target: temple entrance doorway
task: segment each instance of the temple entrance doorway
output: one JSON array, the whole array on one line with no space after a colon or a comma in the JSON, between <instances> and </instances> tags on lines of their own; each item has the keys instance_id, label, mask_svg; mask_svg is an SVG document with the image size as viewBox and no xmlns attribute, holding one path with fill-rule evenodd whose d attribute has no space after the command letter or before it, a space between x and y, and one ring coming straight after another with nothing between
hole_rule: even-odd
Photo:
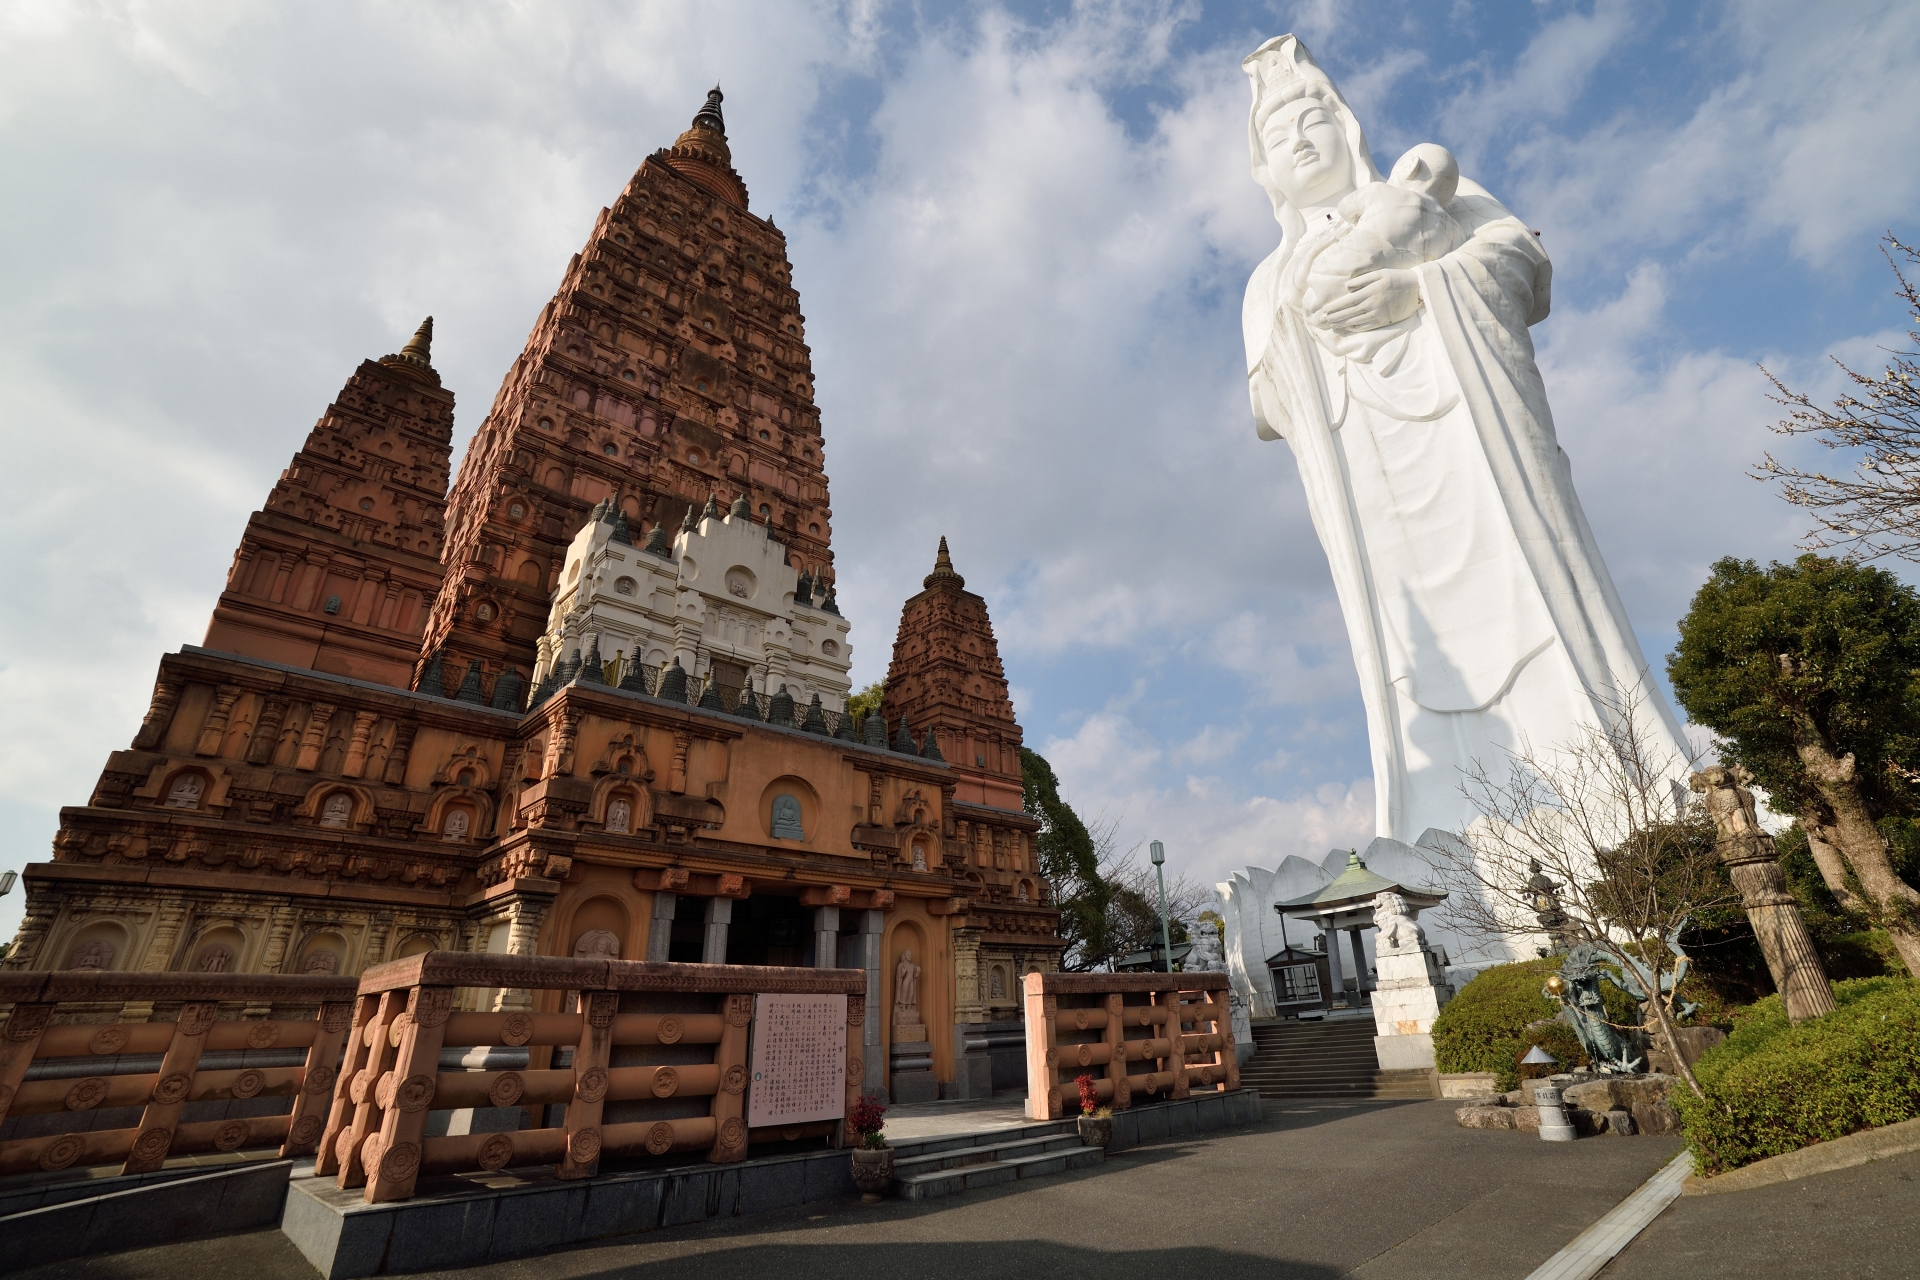
<instances>
[{"instance_id":1,"label":"temple entrance doorway","mask_svg":"<svg viewBox=\"0 0 1920 1280\"><path fill-rule=\"evenodd\" d=\"M756 893L734 905L727 941L726 963L797 967L812 965L813 929L813 909L802 905L796 897Z\"/></svg>"}]
</instances>

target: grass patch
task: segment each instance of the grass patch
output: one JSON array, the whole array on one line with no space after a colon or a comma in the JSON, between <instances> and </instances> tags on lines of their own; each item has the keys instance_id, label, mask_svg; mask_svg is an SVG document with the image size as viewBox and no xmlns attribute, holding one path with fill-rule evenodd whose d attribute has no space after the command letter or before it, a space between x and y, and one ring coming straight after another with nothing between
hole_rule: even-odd
<instances>
[{"instance_id":1,"label":"grass patch","mask_svg":"<svg viewBox=\"0 0 1920 1280\"><path fill-rule=\"evenodd\" d=\"M1835 982L1836 1012L1794 1027L1788 1023L1779 995L1769 996L1737 1014L1730 1038L1704 1055L1694 1068L1705 1095L1696 1099L1689 1090L1676 1090L1671 1099L1680 1111L1699 1172L1718 1174L1765 1158L1920 1115L1920 981L1888 976Z\"/></svg>"}]
</instances>

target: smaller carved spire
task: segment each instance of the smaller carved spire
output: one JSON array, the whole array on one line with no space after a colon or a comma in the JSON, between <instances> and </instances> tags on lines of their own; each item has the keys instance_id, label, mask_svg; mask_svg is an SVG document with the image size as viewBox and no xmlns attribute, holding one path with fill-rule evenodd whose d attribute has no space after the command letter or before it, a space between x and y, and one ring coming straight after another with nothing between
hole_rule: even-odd
<instances>
[{"instance_id":1,"label":"smaller carved spire","mask_svg":"<svg viewBox=\"0 0 1920 1280\"><path fill-rule=\"evenodd\" d=\"M647 671L637 651L624 663L618 687L622 690L645 694L649 692L647 677Z\"/></svg>"},{"instance_id":2,"label":"smaller carved spire","mask_svg":"<svg viewBox=\"0 0 1920 1280\"><path fill-rule=\"evenodd\" d=\"M795 605L812 607L813 578L810 573L803 571L797 579L795 594Z\"/></svg>"},{"instance_id":3,"label":"smaller carved spire","mask_svg":"<svg viewBox=\"0 0 1920 1280\"><path fill-rule=\"evenodd\" d=\"M701 520L710 519L721 519L721 512L717 503L717 496L711 491L701 515Z\"/></svg>"},{"instance_id":4,"label":"smaller carved spire","mask_svg":"<svg viewBox=\"0 0 1920 1280\"><path fill-rule=\"evenodd\" d=\"M795 727L795 702L784 682L770 701L768 720L769 724L791 728Z\"/></svg>"},{"instance_id":5,"label":"smaller carved spire","mask_svg":"<svg viewBox=\"0 0 1920 1280\"><path fill-rule=\"evenodd\" d=\"M868 747L883 750L888 746L885 717L876 709L865 715L861 728L863 742Z\"/></svg>"},{"instance_id":6,"label":"smaller carved spire","mask_svg":"<svg viewBox=\"0 0 1920 1280\"><path fill-rule=\"evenodd\" d=\"M819 606L823 611L836 615L840 614L837 604L836 587L830 582L827 587L825 598Z\"/></svg>"},{"instance_id":7,"label":"smaller carved spire","mask_svg":"<svg viewBox=\"0 0 1920 1280\"><path fill-rule=\"evenodd\" d=\"M741 695L734 712L739 717L758 721L762 718L750 681L742 687Z\"/></svg>"},{"instance_id":8,"label":"smaller carved spire","mask_svg":"<svg viewBox=\"0 0 1920 1280\"><path fill-rule=\"evenodd\" d=\"M903 715L900 721L899 728L892 744L892 749L897 752L910 755L918 755L920 748L910 730L907 718Z\"/></svg>"},{"instance_id":9,"label":"smaller carved spire","mask_svg":"<svg viewBox=\"0 0 1920 1280\"><path fill-rule=\"evenodd\" d=\"M694 126L710 128L725 137L725 127L721 104L724 96L720 87L717 83L707 96L705 103L692 122Z\"/></svg>"},{"instance_id":10,"label":"smaller carved spire","mask_svg":"<svg viewBox=\"0 0 1920 1280\"><path fill-rule=\"evenodd\" d=\"M489 704L492 709L517 712L521 710L525 683L514 666L510 665L496 678L493 695Z\"/></svg>"},{"instance_id":11,"label":"smaller carved spire","mask_svg":"<svg viewBox=\"0 0 1920 1280\"><path fill-rule=\"evenodd\" d=\"M670 544L663 524L657 524L648 533L641 549L646 552L660 557L670 559L672 554Z\"/></svg>"},{"instance_id":12,"label":"smaller carved spire","mask_svg":"<svg viewBox=\"0 0 1920 1280\"><path fill-rule=\"evenodd\" d=\"M605 684L604 667L597 636L591 642L579 672L585 682Z\"/></svg>"},{"instance_id":13,"label":"smaller carved spire","mask_svg":"<svg viewBox=\"0 0 1920 1280\"><path fill-rule=\"evenodd\" d=\"M744 491L733 501L729 514L730 519L751 520L751 512L749 500L747 495Z\"/></svg>"},{"instance_id":14,"label":"smaller carved spire","mask_svg":"<svg viewBox=\"0 0 1920 1280\"><path fill-rule=\"evenodd\" d=\"M687 674L676 655L671 665L663 674L657 696L669 702L682 703L686 702Z\"/></svg>"},{"instance_id":15,"label":"smaller carved spire","mask_svg":"<svg viewBox=\"0 0 1920 1280\"><path fill-rule=\"evenodd\" d=\"M851 710L843 710L839 717L833 737L838 740L856 742L860 740L855 728L855 718Z\"/></svg>"},{"instance_id":16,"label":"smaller carved spire","mask_svg":"<svg viewBox=\"0 0 1920 1280\"><path fill-rule=\"evenodd\" d=\"M478 658L471 660L460 686L455 695L455 700L476 704L484 704L482 686L482 664Z\"/></svg>"},{"instance_id":17,"label":"smaller carved spire","mask_svg":"<svg viewBox=\"0 0 1920 1280\"><path fill-rule=\"evenodd\" d=\"M930 727L926 734L924 746L920 753L922 758L935 761L944 762L944 757L939 748L934 730Z\"/></svg>"},{"instance_id":18,"label":"smaller carved spire","mask_svg":"<svg viewBox=\"0 0 1920 1280\"><path fill-rule=\"evenodd\" d=\"M718 684L710 671L698 705L702 709L717 712L724 712L728 710L725 706L719 691Z\"/></svg>"},{"instance_id":19,"label":"smaller carved spire","mask_svg":"<svg viewBox=\"0 0 1920 1280\"><path fill-rule=\"evenodd\" d=\"M613 529L610 535L610 541L624 545L630 546L634 545L624 512L616 510L614 514Z\"/></svg>"},{"instance_id":20,"label":"smaller carved spire","mask_svg":"<svg viewBox=\"0 0 1920 1280\"><path fill-rule=\"evenodd\" d=\"M694 532L697 526L697 518L693 505L690 503L685 512L681 524L681 532L690 533Z\"/></svg>"},{"instance_id":21,"label":"smaller carved spire","mask_svg":"<svg viewBox=\"0 0 1920 1280\"><path fill-rule=\"evenodd\" d=\"M943 535L940 539L934 571L923 580L923 587L930 589L939 583L946 582L956 588L964 588L965 579L954 570L946 540Z\"/></svg>"},{"instance_id":22,"label":"smaller carved spire","mask_svg":"<svg viewBox=\"0 0 1920 1280\"><path fill-rule=\"evenodd\" d=\"M773 541L775 537L773 519L770 508L765 520L765 530L768 541Z\"/></svg>"},{"instance_id":23,"label":"smaller carved spire","mask_svg":"<svg viewBox=\"0 0 1920 1280\"><path fill-rule=\"evenodd\" d=\"M824 736L828 733L820 697L816 691L812 697L800 727L803 731Z\"/></svg>"},{"instance_id":24,"label":"smaller carved spire","mask_svg":"<svg viewBox=\"0 0 1920 1280\"><path fill-rule=\"evenodd\" d=\"M431 347L433 332L433 318L429 315L418 328L410 341L402 348L400 355L404 357L414 359L423 364L431 365Z\"/></svg>"}]
</instances>

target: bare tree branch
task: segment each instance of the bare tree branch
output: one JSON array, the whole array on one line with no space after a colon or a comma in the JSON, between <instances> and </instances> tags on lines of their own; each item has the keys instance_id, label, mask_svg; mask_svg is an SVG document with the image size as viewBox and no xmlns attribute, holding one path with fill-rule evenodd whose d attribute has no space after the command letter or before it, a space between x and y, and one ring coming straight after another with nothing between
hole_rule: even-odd
<instances>
[{"instance_id":1,"label":"bare tree branch","mask_svg":"<svg viewBox=\"0 0 1920 1280\"><path fill-rule=\"evenodd\" d=\"M1920 563L1920 385L1920 330L1908 330L1909 349L1888 352L1894 359L1878 377L1834 361L1855 389L1837 398L1831 410L1821 408L1762 367L1777 393L1768 397L1788 410L1788 416L1771 428L1787 436L1811 435L1831 450L1861 451L1851 475L1802 470L1781 463L1769 453L1752 476L1779 482L1785 500L1810 512L1817 525L1800 544L1807 550L1835 550L1852 559L1869 560L1890 556ZM1920 266L1920 253L1888 233L1882 247L1898 283L1896 293L1907 305L1911 321L1920 325L1920 288L1907 278L1894 254L1902 255L1909 267Z\"/></svg>"}]
</instances>

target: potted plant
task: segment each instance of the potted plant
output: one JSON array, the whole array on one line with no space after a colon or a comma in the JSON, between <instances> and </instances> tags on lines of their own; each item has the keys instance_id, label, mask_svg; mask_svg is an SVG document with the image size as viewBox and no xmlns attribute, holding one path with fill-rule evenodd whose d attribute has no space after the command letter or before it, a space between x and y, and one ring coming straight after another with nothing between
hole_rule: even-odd
<instances>
[{"instance_id":1,"label":"potted plant","mask_svg":"<svg viewBox=\"0 0 1920 1280\"><path fill-rule=\"evenodd\" d=\"M862 1192L862 1199L870 1203L879 1201L893 1179L894 1151L887 1145L882 1133L886 1108L873 1095L863 1095L850 1109L846 1121L848 1128L859 1140L852 1152L852 1173L855 1184Z\"/></svg>"},{"instance_id":2,"label":"potted plant","mask_svg":"<svg viewBox=\"0 0 1920 1280\"><path fill-rule=\"evenodd\" d=\"M1081 1074L1075 1082L1079 1090L1081 1114L1078 1119L1078 1131L1083 1144L1087 1146L1105 1148L1111 1143L1113 1125L1111 1109L1100 1105L1095 1080L1091 1074Z\"/></svg>"}]
</instances>

